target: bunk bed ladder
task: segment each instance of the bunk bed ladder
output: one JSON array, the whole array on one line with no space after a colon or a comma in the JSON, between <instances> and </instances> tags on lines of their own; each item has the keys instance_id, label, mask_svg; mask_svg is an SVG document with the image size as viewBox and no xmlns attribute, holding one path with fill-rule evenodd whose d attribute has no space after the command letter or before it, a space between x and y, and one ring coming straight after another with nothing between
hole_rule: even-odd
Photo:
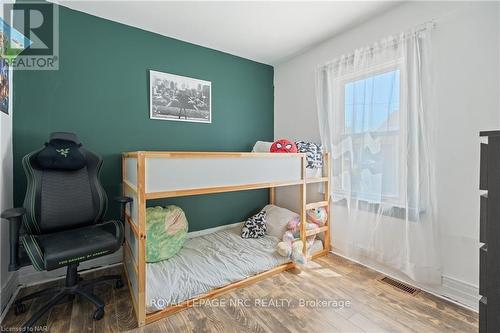
<instances>
[{"instance_id":1,"label":"bunk bed ladder","mask_svg":"<svg viewBox=\"0 0 500 333\"><path fill-rule=\"evenodd\" d=\"M327 211L327 219L324 226L310 230L306 230L306 224L301 222L300 238L303 243L303 253L309 258L315 258L315 257L327 254L330 250L330 223L331 219L330 200L330 180L331 176L330 155L329 153L325 153L323 157L323 169L324 171L322 177L306 179L306 158L302 158L302 176L303 182L300 186L300 194L301 210L300 217L302 222L307 220L306 212L310 209L315 209L321 207L326 207ZM323 194L323 200L317 202L307 203L307 184L315 184L318 183L324 183ZM308 253L307 248L307 236L324 233L323 244L323 251L315 253ZM270 203L274 203L274 192L271 196L273 201Z\"/></svg>"}]
</instances>

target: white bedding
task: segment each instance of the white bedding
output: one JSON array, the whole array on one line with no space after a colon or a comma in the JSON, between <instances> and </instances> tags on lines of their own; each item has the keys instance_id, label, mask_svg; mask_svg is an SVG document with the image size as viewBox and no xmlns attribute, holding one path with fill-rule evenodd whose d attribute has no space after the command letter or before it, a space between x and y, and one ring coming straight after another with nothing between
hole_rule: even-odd
<instances>
[{"instance_id":1,"label":"white bedding","mask_svg":"<svg viewBox=\"0 0 500 333\"><path fill-rule=\"evenodd\" d=\"M244 239L240 237L241 226L236 227L188 239L178 254L171 258L162 262L147 264L146 275L146 296L148 313L160 310L168 306L177 304L214 289L243 279L290 261L276 253L276 246L279 240L271 236L267 236L257 239ZM313 253L322 249L322 244L321 240L316 240L312 250Z\"/></svg>"}]
</instances>

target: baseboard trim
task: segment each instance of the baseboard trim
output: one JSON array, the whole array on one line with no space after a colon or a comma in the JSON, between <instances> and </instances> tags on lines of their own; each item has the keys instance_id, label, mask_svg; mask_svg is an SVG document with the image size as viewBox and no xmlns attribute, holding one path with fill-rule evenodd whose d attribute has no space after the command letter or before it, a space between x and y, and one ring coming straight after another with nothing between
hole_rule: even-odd
<instances>
[{"instance_id":1,"label":"baseboard trim","mask_svg":"<svg viewBox=\"0 0 500 333\"><path fill-rule=\"evenodd\" d=\"M444 297L451 299L460 304L478 313L479 299L480 299L478 286L475 286L469 283L447 276L442 276L442 292Z\"/></svg>"},{"instance_id":2,"label":"baseboard trim","mask_svg":"<svg viewBox=\"0 0 500 333\"><path fill-rule=\"evenodd\" d=\"M401 281L418 288L434 296L475 312L478 312L479 300L479 292L478 287L450 277L444 276L442 278L442 286L435 286L423 285L401 275L390 272L347 256L334 250L330 251L330 252L343 258L361 265L380 273Z\"/></svg>"}]
</instances>

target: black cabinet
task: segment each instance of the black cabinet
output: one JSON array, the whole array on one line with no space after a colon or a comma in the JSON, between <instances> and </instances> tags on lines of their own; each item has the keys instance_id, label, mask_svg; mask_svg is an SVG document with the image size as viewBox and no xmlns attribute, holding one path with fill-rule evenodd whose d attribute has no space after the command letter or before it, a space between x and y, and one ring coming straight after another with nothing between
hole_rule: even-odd
<instances>
[{"instance_id":1,"label":"black cabinet","mask_svg":"<svg viewBox=\"0 0 500 333\"><path fill-rule=\"evenodd\" d=\"M480 133L480 137L487 137L487 143L481 143L480 155L480 175L479 186L480 190L488 191L480 195L480 233L479 237L482 244L479 250L480 260L480 267L479 290L482 297L479 302L479 332L500 333L500 130L498 131L485 131Z\"/></svg>"}]
</instances>

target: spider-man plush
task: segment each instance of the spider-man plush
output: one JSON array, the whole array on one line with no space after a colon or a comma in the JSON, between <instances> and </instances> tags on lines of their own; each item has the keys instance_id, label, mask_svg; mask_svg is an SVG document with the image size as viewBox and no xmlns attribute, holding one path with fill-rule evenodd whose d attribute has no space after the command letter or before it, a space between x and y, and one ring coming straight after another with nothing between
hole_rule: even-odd
<instances>
[{"instance_id":1,"label":"spider-man plush","mask_svg":"<svg viewBox=\"0 0 500 333\"><path fill-rule=\"evenodd\" d=\"M270 152L275 153L297 153L297 148L296 144L288 140L284 139L281 139L276 141L271 145Z\"/></svg>"}]
</instances>

